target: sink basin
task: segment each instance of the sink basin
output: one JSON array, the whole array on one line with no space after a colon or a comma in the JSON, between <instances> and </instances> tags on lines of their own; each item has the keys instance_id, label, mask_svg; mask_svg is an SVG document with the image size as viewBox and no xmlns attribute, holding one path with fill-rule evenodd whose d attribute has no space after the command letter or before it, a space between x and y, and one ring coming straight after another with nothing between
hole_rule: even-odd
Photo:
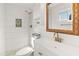
<instances>
[{"instance_id":1,"label":"sink basin","mask_svg":"<svg viewBox=\"0 0 79 59\"><path fill-rule=\"evenodd\" d=\"M57 54L57 55L61 56L65 55L63 56L73 56L71 55L75 56L79 55L79 47L77 47L63 43L64 42L60 43L55 41L51 41L45 42L44 40L44 45L41 41L37 40L35 41L36 45L40 45L40 49L41 47L42 46L47 49L53 53ZM49 53L50 53L50 52L49 51Z\"/></svg>"}]
</instances>

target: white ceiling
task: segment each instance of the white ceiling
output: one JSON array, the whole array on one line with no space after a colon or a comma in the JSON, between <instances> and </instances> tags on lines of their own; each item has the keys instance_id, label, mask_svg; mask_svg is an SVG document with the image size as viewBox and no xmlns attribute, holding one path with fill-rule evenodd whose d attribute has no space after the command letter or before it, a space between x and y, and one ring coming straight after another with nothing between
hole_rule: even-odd
<instances>
[{"instance_id":1,"label":"white ceiling","mask_svg":"<svg viewBox=\"0 0 79 59\"><path fill-rule=\"evenodd\" d=\"M39 3L5 3L8 5L12 5L20 7L24 7L28 9L34 9L35 5L36 6L38 7Z\"/></svg>"}]
</instances>

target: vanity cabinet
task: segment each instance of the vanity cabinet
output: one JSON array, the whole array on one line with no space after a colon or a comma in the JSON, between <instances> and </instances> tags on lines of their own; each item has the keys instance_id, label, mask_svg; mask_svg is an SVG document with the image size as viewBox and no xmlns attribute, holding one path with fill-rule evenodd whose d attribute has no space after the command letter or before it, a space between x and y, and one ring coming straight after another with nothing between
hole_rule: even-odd
<instances>
[{"instance_id":1,"label":"vanity cabinet","mask_svg":"<svg viewBox=\"0 0 79 59\"><path fill-rule=\"evenodd\" d=\"M46 31L49 32L55 32L62 33L75 35L79 35L79 3L47 3L46 6Z\"/></svg>"}]
</instances>

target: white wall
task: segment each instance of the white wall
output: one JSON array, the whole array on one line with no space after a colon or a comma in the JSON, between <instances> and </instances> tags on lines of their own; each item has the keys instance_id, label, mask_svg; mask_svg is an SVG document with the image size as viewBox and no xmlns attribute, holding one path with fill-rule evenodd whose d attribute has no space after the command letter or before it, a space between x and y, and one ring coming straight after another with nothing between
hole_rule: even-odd
<instances>
[{"instance_id":1,"label":"white wall","mask_svg":"<svg viewBox=\"0 0 79 59\"><path fill-rule=\"evenodd\" d=\"M27 10L24 5L24 7L22 6L23 7L19 6L18 7L18 3L17 5L13 4L6 4L6 19L5 20L6 24L5 22L6 26L6 49L7 51L12 50L17 50L19 48L23 48L21 47L29 45L29 37L30 39L29 35L30 31L29 30L29 23L30 25L29 18L29 14L26 12L24 11ZM15 25L15 21L17 18L22 19L22 27L21 28L17 28ZM19 5L20 5L20 4L19 3Z\"/></svg>"},{"instance_id":2,"label":"white wall","mask_svg":"<svg viewBox=\"0 0 79 59\"><path fill-rule=\"evenodd\" d=\"M33 12L33 20L32 25L33 23L33 28L32 32L36 33L37 31L39 34L40 30L40 24L37 24L38 20L40 23L40 12L41 14L40 8L40 4L36 4L34 7Z\"/></svg>"},{"instance_id":3,"label":"white wall","mask_svg":"<svg viewBox=\"0 0 79 59\"><path fill-rule=\"evenodd\" d=\"M46 28L44 27L46 27L45 22L45 4L42 3L40 4L39 5L34 7L33 16L33 32L37 32L41 34L41 40L45 39L46 38L47 40L48 36L51 37L50 35L52 35L48 32L46 32ZM37 18L39 17L40 24L38 25L37 26L36 22L38 19Z\"/></svg>"},{"instance_id":4,"label":"white wall","mask_svg":"<svg viewBox=\"0 0 79 59\"><path fill-rule=\"evenodd\" d=\"M45 42L48 42L54 40L54 39L52 39L53 38L53 32L46 32L46 21L45 21L45 4L41 4L41 6L40 6L40 11L42 12L40 13L40 21L41 21L41 23L40 26L42 27L39 29L41 34L41 38L39 39L39 43L44 44ZM75 48L75 47L79 47L79 36L75 36L76 35L60 34L60 37L64 39L64 41L61 43L68 44L72 46ZM50 47L46 45L46 47ZM67 48L65 49L65 52ZM51 42L50 44L52 44ZM38 12L39 13L39 12ZM37 15L37 14L36 14ZM52 39L52 40L51 39ZM41 47L40 47L41 48ZM52 50L52 49L51 50ZM73 52L72 53L73 53Z\"/></svg>"},{"instance_id":5,"label":"white wall","mask_svg":"<svg viewBox=\"0 0 79 59\"><path fill-rule=\"evenodd\" d=\"M5 37L4 32L5 34L4 29L4 19L5 13L3 12L5 12L4 8L4 4L1 4L0 2L0 55L5 55Z\"/></svg>"}]
</instances>

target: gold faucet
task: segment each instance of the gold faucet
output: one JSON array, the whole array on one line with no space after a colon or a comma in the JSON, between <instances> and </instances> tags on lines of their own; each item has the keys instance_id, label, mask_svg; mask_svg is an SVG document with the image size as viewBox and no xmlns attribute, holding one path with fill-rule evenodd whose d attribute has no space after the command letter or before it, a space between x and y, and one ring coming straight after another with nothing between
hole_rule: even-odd
<instances>
[{"instance_id":1,"label":"gold faucet","mask_svg":"<svg viewBox=\"0 0 79 59\"><path fill-rule=\"evenodd\" d=\"M60 44L63 40L63 39L59 37L59 33L58 32L56 33L55 31L54 35L55 41L60 42Z\"/></svg>"}]
</instances>

